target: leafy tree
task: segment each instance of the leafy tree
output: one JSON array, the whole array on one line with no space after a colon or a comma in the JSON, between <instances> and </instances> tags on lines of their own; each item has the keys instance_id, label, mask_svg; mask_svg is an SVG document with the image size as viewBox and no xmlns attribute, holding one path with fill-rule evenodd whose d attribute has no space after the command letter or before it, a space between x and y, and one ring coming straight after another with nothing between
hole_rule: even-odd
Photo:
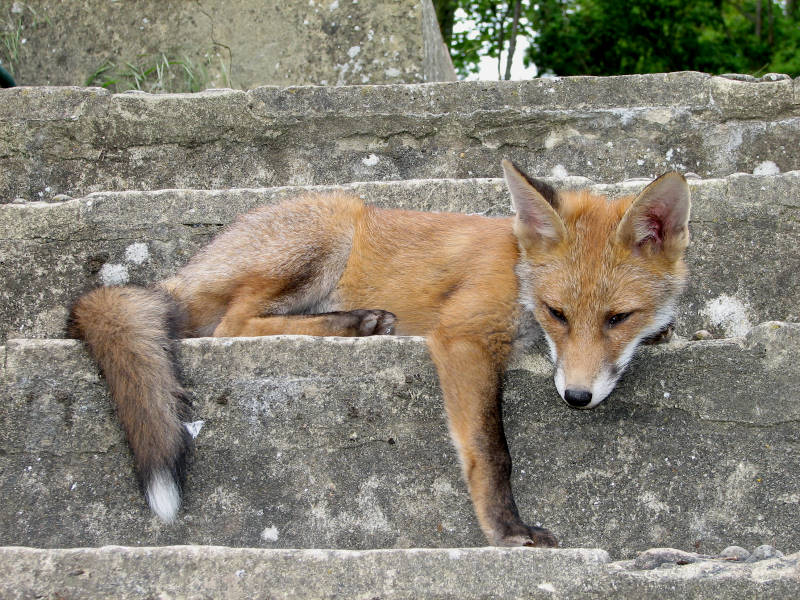
<instances>
[{"instance_id":1,"label":"leafy tree","mask_svg":"<svg viewBox=\"0 0 800 600\"><path fill-rule=\"evenodd\" d=\"M435 9L438 22L444 42L449 47L451 40L453 27L455 20L455 14L460 5L459 0L433 0L433 4Z\"/></svg>"},{"instance_id":2,"label":"leafy tree","mask_svg":"<svg viewBox=\"0 0 800 600\"><path fill-rule=\"evenodd\" d=\"M434 0L456 67L462 75L476 71L481 56L499 57L504 51L512 55L516 34L527 36L532 43L524 57L526 64L535 63L540 72L561 75L604 75L685 70L699 70L713 73L736 72L759 74L771 71L800 75L800 11L796 0L648 0L542 0L495 2L488 0ZM458 7L465 11L467 19L478 22L473 30L453 34ZM498 65L498 77L509 77L508 67L504 72Z\"/></svg>"},{"instance_id":3,"label":"leafy tree","mask_svg":"<svg viewBox=\"0 0 800 600\"><path fill-rule=\"evenodd\" d=\"M580 3L544 0L537 5L536 17L539 33L527 56L543 71L564 75L600 75L688 70L713 71L727 51L721 15L713 0L686 2L682 0L632 0L625 2L610 0L586 0Z\"/></svg>"},{"instance_id":4,"label":"leafy tree","mask_svg":"<svg viewBox=\"0 0 800 600\"><path fill-rule=\"evenodd\" d=\"M509 0L505 2L497 2L490 0L434 0L440 27L445 43L449 46L454 65L461 76L477 72L480 56L499 58L505 52L506 61L504 70L498 59L498 79L510 79L510 68L516 49L516 40L518 35L533 36L533 30L529 19L530 7L529 0ZM456 11L461 8L467 16L466 20L474 22L474 26L467 30L457 31L453 25L459 21Z\"/></svg>"}]
</instances>

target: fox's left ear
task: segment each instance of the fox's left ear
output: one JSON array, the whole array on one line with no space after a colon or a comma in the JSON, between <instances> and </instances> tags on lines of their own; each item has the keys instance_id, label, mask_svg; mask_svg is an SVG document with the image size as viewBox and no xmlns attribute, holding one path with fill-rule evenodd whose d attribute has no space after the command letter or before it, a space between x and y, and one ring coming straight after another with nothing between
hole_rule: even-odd
<instances>
[{"instance_id":1,"label":"fox's left ear","mask_svg":"<svg viewBox=\"0 0 800 600\"><path fill-rule=\"evenodd\" d=\"M688 224L690 209L690 195L688 185L684 177L676 172L670 172L661 176L646 187L633 202L624 215L617 229L617 238L622 243L638 249L650 248L652 251L664 253L677 259L688 246L689 240Z\"/></svg>"}]
</instances>

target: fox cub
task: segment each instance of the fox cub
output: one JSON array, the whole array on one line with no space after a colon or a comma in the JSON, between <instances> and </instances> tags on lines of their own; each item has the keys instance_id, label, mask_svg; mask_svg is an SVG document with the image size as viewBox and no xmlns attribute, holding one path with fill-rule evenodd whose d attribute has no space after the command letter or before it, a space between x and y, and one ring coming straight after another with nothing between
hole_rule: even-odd
<instances>
[{"instance_id":1,"label":"fox cub","mask_svg":"<svg viewBox=\"0 0 800 600\"><path fill-rule=\"evenodd\" d=\"M84 340L106 376L149 506L163 521L173 520L179 507L183 466L191 440L183 424L186 402L174 363L174 340L181 337L298 334L322 336L424 335L439 375L449 427L480 525L491 545L557 546L556 537L546 529L528 526L520 518L510 485L511 463L501 418L499 387L507 359L535 318L551 350L557 391L571 408L595 408L612 390L640 341L668 327L686 279L684 252L688 244L689 192L685 178L674 172L661 176L636 196L611 200L586 192L558 192L504 160L503 167L517 215L507 218L377 209L343 193L308 195L246 214L201 251L175 275L151 289L103 286L79 298L70 312L70 335Z\"/></svg>"}]
</instances>

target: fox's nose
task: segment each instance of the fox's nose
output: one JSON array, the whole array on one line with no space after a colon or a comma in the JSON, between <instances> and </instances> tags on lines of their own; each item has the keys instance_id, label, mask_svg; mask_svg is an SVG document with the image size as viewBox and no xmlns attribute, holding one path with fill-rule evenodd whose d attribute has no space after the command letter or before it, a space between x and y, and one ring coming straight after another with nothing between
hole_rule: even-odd
<instances>
[{"instance_id":1,"label":"fox's nose","mask_svg":"<svg viewBox=\"0 0 800 600\"><path fill-rule=\"evenodd\" d=\"M591 391L579 388L569 388L565 390L564 398L571 407L578 408L583 408L590 404L592 397Z\"/></svg>"}]
</instances>

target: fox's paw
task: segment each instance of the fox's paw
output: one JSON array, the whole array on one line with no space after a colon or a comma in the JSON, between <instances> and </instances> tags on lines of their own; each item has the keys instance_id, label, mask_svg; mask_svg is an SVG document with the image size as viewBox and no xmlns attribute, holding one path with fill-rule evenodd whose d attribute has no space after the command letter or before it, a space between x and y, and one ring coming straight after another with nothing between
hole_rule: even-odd
<instances>
[{"instance_id":1,"label":"fox's paw","mask_svg":"<svg viewBox=\"0 0 800 600\"><path fill-rule=\"evenodd\" d=\"M531 527L526 525L522 525L522 529L516 532L507 534L499 539L496 543L501 546L552 547L553 548L558 547L558 540L549 530L539 527Z\"/></svg>"},{"instance_id":2,"label":"fox's paw","mask_svg":"<svg viewBox=\"0 0 800 600\"><path fill-rule=\"evenodd\" d=\"M351 328L354 330L354 335L359 336L388 335L394 334L395 328L396 317L393 313L381 310L376 310L358 309L346 313L352 320Z\"/></svg>"},{"instance_id":3,"label":"fox's paw","mask_svg":"<svg viewBox=\"0 0 800 600\"><path fill-rule=\"evenodd\" d=\"M550 547L554 548L559 546L557 538L547 529L539 527L529 527L529 541L525 541L524 546L542 547Z\"/></svg>"},{"instance_id":4,"label":"fox's paw","mask_svg":"<svg viewBox=\"0 0 800 600\"><path fill-rule=\"evenodd\" d=\"M642 344L649 345L653 345L666 343L670 341L674 334L674 322L670 322L660 331L642 340Z\"/></svg>"}]
</instances>

